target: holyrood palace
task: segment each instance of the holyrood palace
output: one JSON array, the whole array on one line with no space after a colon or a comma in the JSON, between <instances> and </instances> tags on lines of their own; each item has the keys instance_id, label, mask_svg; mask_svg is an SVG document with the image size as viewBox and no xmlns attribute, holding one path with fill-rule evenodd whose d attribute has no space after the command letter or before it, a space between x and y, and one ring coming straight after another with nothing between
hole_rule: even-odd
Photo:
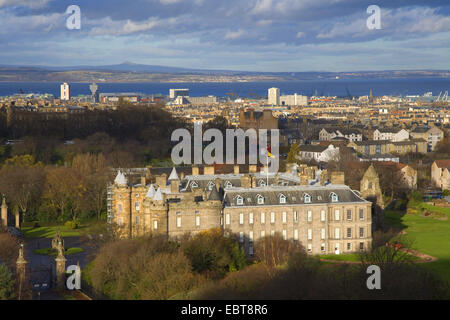
<instances>
[{"instance_id":1,"label":"holyrood palace","mask_svg":"<svg viewBox=\"0 0 450 320\"><path fill-rule=\"evenodd\" d=\"M346 253L363 251L371 246L373 226L377 216L372 214L372 202L381 198L378 176L371 165L361 181L360 191L353 190L345 184L343 172L329 172L305 165L288 164L286 171L274 174L265 172L266 168L259 171L256 165L249 165L247 173L240 173L240 167L236 164L232 173L216 173L213 166L172 168L158 171L154 168L128 169L118 171L114 182L108 185L108 223L117 236L123 238L137 237L151 233L164 234L172 238L178 239L185 234L193 234L213 228L220 228L227 234L236 236L247 254L253 255L253 243L260 238L278 233L284 238L300 242L310 254ZM133 176L138 181L131 182Z\"/></svg>"}]
</instances>

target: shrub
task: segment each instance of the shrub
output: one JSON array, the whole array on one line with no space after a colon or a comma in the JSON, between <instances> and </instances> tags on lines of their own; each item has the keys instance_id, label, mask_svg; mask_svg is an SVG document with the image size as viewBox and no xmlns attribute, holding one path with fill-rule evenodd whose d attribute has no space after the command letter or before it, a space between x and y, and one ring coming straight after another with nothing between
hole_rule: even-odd
<instances>
[{"instance_id":1,"label":"shrub","mask_svg":"<svg viewBox=\"0 0 450 320\"><path fill-rule=\"evenodd\" d=\"M15 282L13 275L13 274L4 264L0 264L0 300L9 300L14 298L14 294Z\"/></svg>"},{"instance_id":2,"label":"shrub","mask_svg":"<svg viewBox=\"0 0 450 320\"><path fill-rule=\"evenodd\" d=\"M65 226L66 227L72 229L78 229L79 227L79 225L77 221L70 220L72 221L68 221L64 224Z\"/></svg>"},{"instance_id":3,"label":"shrub","mask_svg":"<svg viewBox=\"0 0 450 320\"><path fill-rule=\"evenodd\" d=\"M416 202L417 203L421 203L423 202L423 198L422 194L418 191L415 191L410 194L410 201Z\"/></svg>"},{"instance_id":4,"label":"shrub","mask_svg":"<svg viewBox=\"0 0 450 320\"><path fill-rule=\"evenodd\" d=\"M213 278L223 278L227 272L242 269L246 264L246 259L245 255L238 245L237 241L231 238L224 237L219 229L212 229L201 233L185 241L182 246L182 250L191 263L193 271L204 274Z\"/></svg>"}]
</instances>

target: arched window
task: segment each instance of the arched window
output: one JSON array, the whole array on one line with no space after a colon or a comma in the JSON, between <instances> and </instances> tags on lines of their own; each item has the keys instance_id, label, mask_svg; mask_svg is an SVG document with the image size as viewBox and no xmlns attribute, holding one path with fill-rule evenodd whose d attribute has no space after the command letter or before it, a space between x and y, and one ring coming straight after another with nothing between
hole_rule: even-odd
<instances>
[{"instance_id":1,"label":"arched window","mask_svg":"<svg viewBox=\"0 0 450 320\"><path fill-rule=\"evenodd\" d=\"M285 196L282 194L280 194L279 199L279 203L281 204L285 204L286 202L286 196Z\"/></svg>"},{"instance_id":2,"label":"arched window","mask_svg":"<svg viewBox=\"0 0 450 320\"><path fill-rule=\"evenodd\" d=\"M331 197L331 201L334 202L338 202L339 200L338 195L333 192L333 193L330 194Z\"/></svg>"},{"instance_id":3,"label":"arched window","mask_svg":"<svg viewBox=\"0 0 450 320\"><path fill-rule=\"evenodd\" d=\"M264 200L265 200L263 196L262 195L258 195L257 198L257 203L260 204L264 204Z\"/></svg>"},{"instance_id":4,"label":"arched window","mask_svg":"<svg viewBox=\"0 0 450 320\"><path fill-rule=\"evenodd\" d=\"M304 203L311 203L311 201L312 197L308 194L304 194Z\"/></svg>"},{"instance_id":5,"label":"arched window","mask_svg":"<svg viewBox=\"0 0 450 320\"><path fill-rule=\"evenodd\" d=\"M242 197L238 195L236 198L236 204L239 205L243 205L244 201L243 197Z\"/></svg>"},{"instance_id":6,"label":"arched window","mask_svg":"<svg viewBox=\"0 0 450 320\"><path fill-rule=\"evenodd\" d=\"M225 184L225 188L231 188L232 187L232 183L230 181L226 181Z\"/></svg>"}]
</instances>

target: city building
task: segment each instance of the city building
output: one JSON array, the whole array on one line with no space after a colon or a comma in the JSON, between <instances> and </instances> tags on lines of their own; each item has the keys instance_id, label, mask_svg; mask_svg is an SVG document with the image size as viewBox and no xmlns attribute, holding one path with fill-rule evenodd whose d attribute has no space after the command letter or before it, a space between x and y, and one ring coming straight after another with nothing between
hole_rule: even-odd
<instances>
[{"instance_id":1,"label":"city building","mask_svg":"<svg viewBox=\"0 0 450 320\"><path fill-rule=\"evenodd\" d=\"M98 89L98 85L96 83L92 83L90 86L91 96L94 103L96 103L100 102L99 94Z\"/></svg>"},{"instance_id":2,"label":"city building","mask_svg":"<svg viewBox=\"0 0 450 320\"><path fill-rule=\"evenodd\" d=\"M240 121L240 127L245 131L248 129L256 129L254 130L265 129L270 130L274 129L278 129L278 119L272 115L272 111L268 109L261 111L256 111L252 108L247 109L241 109L240 112L239 123Z\"/></svg>"},{"instance_id":3,"label":"city building","mask_svg":"<svg viewBox=\"0 0 450 320\"><path fill-rule=\"evenodd\" d=\"M189 89L170 89L169 92L169 98L172 100L176 99L179 96L185 97L189 97Z\"/></svg>"},{"instance_id":4,"label":"city building","mask_svg":"<svg viewBox=\"0 0 450 320\"><path fill-rule=\"evenodd\" d=\"M334 147L333 143L327 146L317 145L300 145L299 148L300 149L298 157L299 160L307 161L314 160L317 162L321 162L338 161L339 159L339 147Z\"/></svg>"},{"instance_id":5,"label":"city building","mask_svg":"<svg viewBox=\"0 0 450 320\"><path fill-rule=\"evenodd\" d=\"M308 104L308 97L306 96L300 95L296 93L292 95L284 95L280 96L280 105L285 106L307 106Z\"/></svg>"},{"instance_id":6,"label":"city building","mask_svg":"<svg viewBox=\"0 0 450 320\"><path fill-rule=\"evenodd\" d=\"M373 131L373 140L390 140L394 142L404 141L409 139L409 133L407 130L399 128L380 128Z\"/></svg>"},{"instance_id":7,"label":"city building","mask_svg":"<svg viewBox=\"0 0 450 320\"><path fill-rule=\"evenodd\" d=\"M431 179L434 184L439 188L442 190L450 190L450 159L445 159L447 160L438 160L434 161L431 167Z\"/></svg>"},{"instance_id":8,"label":"city building","mask_svg":"<svg viewBox=\"0 0 450 320\"><path fill-rule=\"evenodd\" d=\"M70 100L70 87L68 83L63 83L62 85L61 83L60 90L61 91L60 98L61 100L66 101Z\"/></svg>"},{"instance_id":9,"label":"city building","mask_svg":"<svg viewBox=\"0 0 450 320\"><path fill-rule=\"evenodd\" d=\"M228 236L236 237L247 254L252 255L254 242L261 238L279 233L283 238L300 242L310 254L346 253L363 251L371 248L372 238L372 203L364 199L355 191L343 184L343 173L333 172L330 179L326 179L322 172L313 167L290 166L287 172L266 175L249 168L250 173L239 173L239 166L235 166L233 174L216 174L213 167L205 167L201 176L198 167L192 167L192 174L181 178L174 167L167 179L167 173L149 178L150 184L144 175L139 183L130 183L124 173L119 171L113 183L108 186L108 223L114 233L120 238L135 237L154 233L167 235L172 238L178 239L187 233L194 234L213 228L219 228ZM309 180L307 175L319 177L319 179Z\"/></svg>"},{"instance_id":10,"label":"city building","mask_svg":"<svg viewBox=\"0 0 450 320\"><path fill-rule=\"evenodd\" d=\"M346 138L349 142L362 141L363 137L362 133L357 130L348 129L336 128L323 128L319 133L319 140L322 141L330 141L336 138Z\"/></svg>"},{"instance_id":11,"label":"city building","mask_svg":"<svg viewBox=\"0 0 450 320\"><path fill-rule=\"evenodd\" d=\"M436 144L444 139L444 134L442 130L436 127L429 127L425 126L423 127L417 127L412 130L410 134L414 138L419 139L423 139L428 142L427 143L427 151L430 152L434 151Z\"/></svg>"},{"instance_id":12,"label":"city building","mask_svg":"<svg viewBox=\"0 0 450 320\"><path fill-rule=\"evenodd\" d=\"M268 103L269 105L278 106L280 105L280 92L279 88L272 88L268 89Z\"/></svg>"}]
</instances>

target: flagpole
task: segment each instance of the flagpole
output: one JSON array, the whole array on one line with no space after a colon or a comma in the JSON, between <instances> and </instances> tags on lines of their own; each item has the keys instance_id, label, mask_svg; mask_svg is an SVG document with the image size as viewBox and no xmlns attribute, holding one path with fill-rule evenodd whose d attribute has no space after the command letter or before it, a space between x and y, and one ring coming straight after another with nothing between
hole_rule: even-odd
<instances>
[{"instance_id":1,"label":"flagpole","mask_svg":"<svg viewBox=\"0 0 450 320\"><path fill-rule=\"evenodd\" d=\"M267 187L269 187L269 176L268 171L269 173L269 168L268 164L269 152L267 148L266 160L267 160L266 172L267 180Z\"/></svg>"}]
</instances>

